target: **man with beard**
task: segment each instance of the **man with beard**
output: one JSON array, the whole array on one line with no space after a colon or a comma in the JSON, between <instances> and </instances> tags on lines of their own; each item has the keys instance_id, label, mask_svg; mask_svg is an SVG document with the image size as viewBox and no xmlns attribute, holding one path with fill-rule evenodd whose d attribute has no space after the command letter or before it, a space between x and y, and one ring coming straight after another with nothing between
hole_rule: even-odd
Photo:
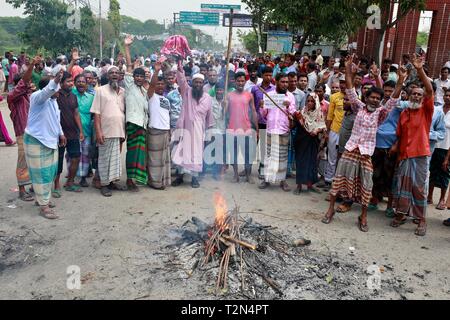
<instances>
[{"instance_id":1,"label":"man with beard","mask_svg":"<svg viewBox=\"0 0 450 320\"><path fill-rule=\"evenodd\" d=\"M272 183L279 183L282 190L286 192L291 191L286 181L288 157L289 137L291 122L290 116L293 116L297 111L295 105L295 99L291 92L288 91L289 79L286 74L278 74L276 78L276 90L268 93L272 98L276 95L284 95L283 107L285 108L282 112L279 108L269 109L264 108L264 101L263 99L260 106L262 109L260 113L267 120L267 128L266 155L264 163L264 179L258 188L265 189Z\"/></svg>"},{"instance_id":2,"label":"man with beard","mask_svg":"<svg viewBox=\"0 0 450 320\"><path fill-rule=\"evenodd\" d=\"M354 54L346 58L346 84L347 88L346 93L355 112L357 112L351 136L345 147L345 151L339 161L330 193L330 205L328 211L322 221L323 223L328 224L332 221L335 213L335 204L337 196L340 195L344 198L360 203L362 207L361 216L358 217L358 226L361 232L368 232L367 217L367 210L371 197L373 181L372 180L373 169L371 159L375 148L376 136L378 126L382 124L395 104L388 103L386 106L381 106L381 101L384 95L382 88L373 87L367 91L365 104L359 100L354 88L353 79L358 68L353 63ZM399 93L401 89L401 81L396 89Z\"/></svg>"},{"instance_id":3,"label":"man with beard","mask_svg":"<svg viewBox=\"0 0 450 320\"><path fill-rule=\"evenodd\" d=\"M408 108L401 113L397 129L399 160L400 162L396 177L396 187L394 193L394 206L396 209L396 216L390 225L393 227L398 227L407 221L406 214L418 219L418 226L414 233L418 236L424 236L426 233L426 216L428 185L428 158L431 154L429 137L431 124L434 111L434 104L433 89L430 81L423 70L424 61L422 57L417 57L415 54L412 62L416 71L418 76L425 86L425 90L421 88L413 88L410 94Z\"/></svg>"},{"instance_id":4,"label":"man with beard","mask_svg":"<svg viewBox=\"0 0 450 320\"><path fill-rule=\"evenodd\" d=\"M145 70L142 68L137 68L133 70L131 59L130 48L133 42L133 37L127 36L125 40L125 51L127 66L127 72L124 78L125 88L126 118L127 150L126 158L127 180L127 184L128 190L135 192L139 191L136 183L143 185L147 184L147 157L146 146L148 115L148 100L147 91L144 87L145 79Z\"/></svg>"},{"instance_id":5,"label":"man with beard","mask_svg":"<svg viewBox=\"0 0 450 320\"><path fill-rule=\"evenodd\" d=\"M213 126L214 120L212 113L212 100L210 95L204 93L203 89L205 77L201 74L195 74L192 79L192 87L189 86L186 79L181 61L178 61L177 81L182 99L182 104L181 113L177 123L176 129L172 140L178 143L174 149L172 159L175 165L179 166L177 177L171 186L179 186L184 182L183 178L184 174L190 174L192 177L191 188L199 188L200 186L197 178L199 173L202 172L204 139L206 130Z\"/></svg>"},{"instance_id":6,"label":"man with beard","mask_svg":"<svg viewBox=\"0 0 450 320\"><path fill-rule=\"evenodd\" d=\"M10 116L13 123L18 149L18 153L16 175L19 188L19 198L24 201L33 201L34 199L32 195L26 191L25 186L30 185L31 182L25 156L23 138L27 122L30 104L30 96L36 88L31 81L33 68L29 68L20 80L20 76L14 88L14 90L9 93L7 97L8 106L11 112ZM32 65L40 64L42 59L38 56L32 60Z\"/></svg>"},{"instance_id":7,"label":"man with beard","mask_svg":"<svg viewBox=\"0 0 450 320\"><path fill-rule=\"evenodd\" d=\"M112 196L110 189L121 190L114 182L119 180L122 172L121 157L121 148L122 144L125 139L125 96L124 89L119 86L119 80L120 72L117 66L110 66L107 71L108 79L108 84L98 88L90 112L94 114L94 120L98 150L98 171L100 179L101 189L101 194L106 197Z\"/></svg>"},{"instance_id":8,"label":"man with beard","mask_svg":"<svg viewBox=\"0 0 450 320\"><path fill-rule=\"evenodd\" d=\"M90 94L95 95L95 89L96 85L93 71L85 70L83 74L86 80L87 86L86 92L87 92Z\"/></svg>"},{"instance_id":9,"label":"man with beard","mask_svg":"<svg viewBox=\"0 0 450 320\"><path fill-rule=\"evenodd\" d=\"M245 73L240 72L235 74L236 86L236 91L228 93L227 97L228 101L225 113L225 118L228 119L227 124L227 139L228 163L232 165L234 170L234 175L233 182L239 183L238 166L240 161L237 159L243 159L245 174L247 182L251 184L254 183L251 177L251 171L256 151L256 135L254 134L258 129L257 116L253 96L250 92L244 91L245 82Z\"/></svg>"},{"instance_id":10,"label":"man with beard","mask_svg":"<svg viewBox=\"0 0 450 320\"><path fill-rule=\"evenodd\" d=\"M262 79L258 77L257 69L256 65L252 64L250 65L249 65L247 69L249 74L249 79L245 84L244 91L251 92L253 87L256 85L260 85L261 84L263 80Z\"/></svg>"}]
</instances>

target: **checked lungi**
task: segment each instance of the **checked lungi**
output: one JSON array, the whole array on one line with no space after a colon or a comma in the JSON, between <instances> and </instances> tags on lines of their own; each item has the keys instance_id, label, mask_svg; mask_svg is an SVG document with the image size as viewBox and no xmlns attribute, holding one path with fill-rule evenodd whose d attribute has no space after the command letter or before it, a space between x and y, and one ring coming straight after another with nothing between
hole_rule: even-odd
<instances>
[{"instance_id":1,"label":"checked lungi","mask_svg":"<svg viewBox=\"0 0 450 320\"><path fill-rule=\"evenodd\" d=\"M264 164L263 172L264 176L266 182L271 183L278 183L286 180L288 158L289 138L290 133L282 135L272 134L267 134L266 149L266 156Z\"/></svg>"},{"instance_id":2,"label":"checked lungi","mask_svg":"<svg viewBox=\"0 0 450 320\"><path fill-rule=\"evenodd\" d=\"M58 149L51 149L43 145L40 141L25 133L24 136L24 148L28 167L35 194L35 197L40 206L45 206L49 204L52 190L52 186L57 173L58 163Z\"/></svg>"},{"instance_id":3,"label":"checked lungi","mask_svg":"<svg viewBox=\"0 0 450 320\"><path fill-rule=\"evenodd\" d=\"M171 168L170 145L170 130L166 130L152 129L148 129L148 184L155 188L160 188L169 186L171 182Z\"/></svg>"},{"instance_id":4,"label":"checked lungi","mask_svg":"<svg viewBox=\"0 0 450 320\"><path fill-rule=\"evenodd\" d=\"M424 156L423 157L409 158L401 161L395 175L396 188L394 190L394 206L399 213L406 214L419 219L424 219L426 215L427 204L428 186L429 173L428 166L428 157Z\"/></svg>"},{"instance_id":5,"label":"checked lungi","mask_svg":"<svg viewBox=\"0 0 450 320\"><path fill-rule=\"evenodd\" d=\"M119 180L122 173L121 159L120 148L120 138L106 138L104 144L98 146L99 153L98 160L98 169L101 185L102 186L108 186L112 182Z\"/></svg>"},{"instance_id":6,"label":"checked lungi","mask_svg":"<svg viewBox=\"0 0 450 320\"><path fill-rule=\"evenodd\" d=\"M127 149L126 160L127 178L132 179L141 184L147 184L148 177L147 170L147 156L146 135L147 133L145 129L132 123L128 122L126 126L127 136Z\"/></svg>"},{"instance_id":7,"label":"checked lungi","mask_svg":"<svg viewBox=\"0 0 450 320\"><path fill-rule=\"evenodd\" d=\"M335 176L333 180L332 188L329 193L333 196L337 196L339 195L345 199L348 199L361 204L363 206L368 206L372 196L372 191L373 183L372 179L373 173L373 169L370 155L361 155L359 149L356 149L350 152L346 150L343 154L338 163Z\"/></svg>"}]
</instances>

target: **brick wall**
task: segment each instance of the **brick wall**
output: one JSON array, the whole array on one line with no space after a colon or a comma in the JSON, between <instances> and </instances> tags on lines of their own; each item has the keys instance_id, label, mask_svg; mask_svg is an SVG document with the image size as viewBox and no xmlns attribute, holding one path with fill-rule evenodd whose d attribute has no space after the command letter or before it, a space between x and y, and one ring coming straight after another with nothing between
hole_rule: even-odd
<instances>
[{"instance_id":1,"label":"brick wall","mask_svg":"<svg viewBox=\"0 0 450 320\"><path fill-rule=\"evenodd\" d=\"M446 61L450 60L450 0L428 0L426 6L426 11L434 11L432 25L427 53L427 61L430 67L430 75L434 78L439 76L440 69ZM392 28L386 32L384 51L383 57L388 57L394 60L394 63L398 63L401 59L402 54L407 53L411 54L415 52L418 29L420 21L420 11L412 11L398 23L396 28ZM362 56L374 57L375 43L377 38L374 30L362 29L354 37L357 44L357 55ZM386 46L389 41L391 45L390 49Z\"/></svg>"}]
</instances>

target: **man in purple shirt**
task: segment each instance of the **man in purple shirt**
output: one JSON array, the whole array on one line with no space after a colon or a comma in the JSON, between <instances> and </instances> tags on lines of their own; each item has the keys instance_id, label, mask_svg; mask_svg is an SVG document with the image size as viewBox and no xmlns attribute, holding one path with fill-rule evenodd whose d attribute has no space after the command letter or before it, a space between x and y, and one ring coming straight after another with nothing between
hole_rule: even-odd
<instances>
[{"instance_id":1,"label":"man in purple shirt","mask_svg":"<svg viewBox=\"0 0 450 320\"><path fill-rule=\"evenodd\" d=\"M275 90L275 85L272 84L273 74L273 68L265 66L263 73L263 80L260 85L256 85L252 88L251 92L254 98L255 106L258 117L259 129L264 131L261 132L265 135L266 125L266 121L261 114L260 109L260 103L264 100L264 96L263 92L258 88L262 88L265 92L271 92ZM258 172L259 172L259 177L261 180L265 178L262 175L262 171L264 167L263 161L261 161ZM265 155L261 151L260 159L263 159ZM245 177L245 171L243 175ZM261 150L263 148L258 148ZM240 175L242 176L242 172ZM258 142L259 144L259 139Z\"/></svg>"}]
</instances>

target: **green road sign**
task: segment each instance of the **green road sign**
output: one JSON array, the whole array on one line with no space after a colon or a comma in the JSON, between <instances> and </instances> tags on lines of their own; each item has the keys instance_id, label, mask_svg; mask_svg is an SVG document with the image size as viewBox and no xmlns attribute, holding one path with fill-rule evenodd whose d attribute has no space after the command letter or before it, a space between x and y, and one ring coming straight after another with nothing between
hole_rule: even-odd
<instances>
[{"instance_id":1,"label":"green road sign","mask_svg":"<svg viewBox=\"0 0 450 320\"><path fill-rule=\"evenodd\" d=\"M180 14L180 23L184 23L200 25L219 25L220 19L220 15L217 13L195 12L185 11L181 11Z\"/></svg>"},{"instance_id":2,"label":"green road sign","mask_svg":"<svg viewBox=\"0 0 450 320\"><path fill-rule=\"evenodd\" d=\"M238 12L241 10L241 5L234 5L216 4L201 4L201 11L204 12L225 13L229 13L232 8L236 14Z\"/></svg>"}]
</instances>

